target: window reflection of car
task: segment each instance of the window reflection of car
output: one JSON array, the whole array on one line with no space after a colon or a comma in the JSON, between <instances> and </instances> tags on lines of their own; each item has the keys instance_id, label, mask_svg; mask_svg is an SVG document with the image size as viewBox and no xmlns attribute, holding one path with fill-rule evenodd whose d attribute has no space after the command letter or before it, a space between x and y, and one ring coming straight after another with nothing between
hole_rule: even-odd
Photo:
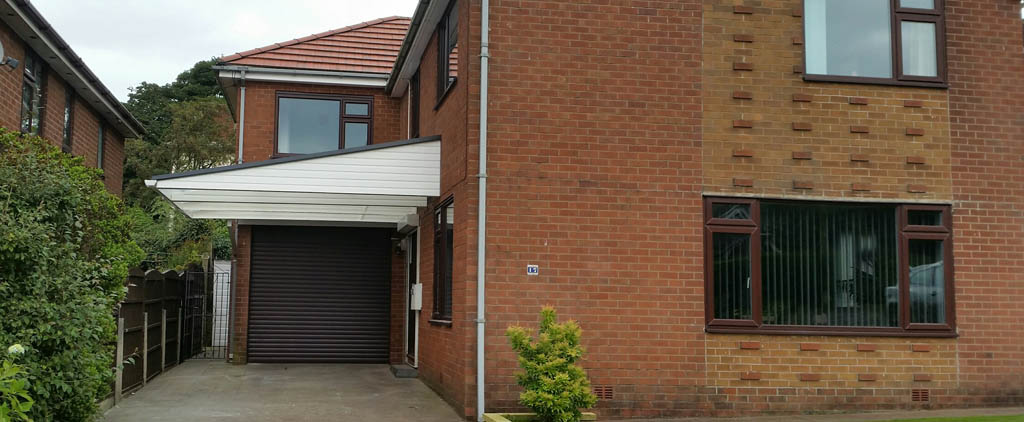
<instances>
[{"instance_id":1,"label":"window reflection of car","mask_svg":"<svg viewBox=\"0 0 1024 422\"><path fill-rule=\"evenodd\" d=\"M944 319L944 265L942 260L934 263L910 267L910 293L911 309L923 309L936 312L940 321ZM887 304L894 305L898 304L898 287L892 286L886 289Z\"/></svg>"}]
</instances>

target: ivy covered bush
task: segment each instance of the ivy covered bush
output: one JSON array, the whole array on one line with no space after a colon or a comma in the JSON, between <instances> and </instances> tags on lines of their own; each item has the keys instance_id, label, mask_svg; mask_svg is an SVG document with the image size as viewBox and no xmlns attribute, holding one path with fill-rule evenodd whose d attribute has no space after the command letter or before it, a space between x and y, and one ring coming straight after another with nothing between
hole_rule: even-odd
<instances>
[{"instance_id":1,"label":"ivy covered bush","mask_svg":"<svg viewBox=\"0 0 1024 422\"><path fill-rule=\"evenodd\" d=\"M581 409L593 407L598 399L591 391L591 387L584 371L577 363L582 357L584 350L580 344L581 330L578 324L572 320L558 324L556 312L552 307L545 307L541 312L540 325L537 340L533 339L529 330L518 326L508 327L506 334L513 348L517 352L519 364L523 371L517 374L517 383L525 389L520 395L520 403L536 413L541 422L576 422L582 419Z\"/></svg>"},{"instance_id":2,"label":"ivy covered bush","mask_svg":"<svg viewBox=\"0 0 1024 422\"><path fill-rule=\"evenodd\" d=\"M85 421L95 417L98 402L108 394L112 376L115 335L114 309L125 293L124 281L129 269L142 259L142 250L129 238L130 222L124 215L121 200L106 191L100 178L101 171L84 166L82 160L66 154L42 139L0 129L0 345L19 344L25 348L18 361L28 385L27 393L35 402L27 414L35 421Z\"/></svg>"}]
</instances>

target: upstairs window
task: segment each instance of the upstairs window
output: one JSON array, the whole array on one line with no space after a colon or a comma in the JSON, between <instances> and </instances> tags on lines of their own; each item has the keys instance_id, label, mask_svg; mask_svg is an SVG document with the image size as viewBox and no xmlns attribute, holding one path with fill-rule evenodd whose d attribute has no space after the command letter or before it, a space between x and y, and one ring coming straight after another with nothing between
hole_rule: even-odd
<instances>
[{"instance_id":1,"label":"upstairs window","mask_svg":"<svg viewBox=\"0 0 1024 422\"><path fill-rule=\"evenodd\" d=\"M944 31L943 0L804 0L805 59L805 78L809 80L941 86L945 82Z\"/></svg>"},{"instance_id":2,"label":"upstairs window","mask_svg":"<svg viewBox=\"0 0 1024 422\"><path fill-rule=\"evenodd\" d=\"M948 206L804 202L746 199L708 198L706 205L707 330L723 332L831 333L933 335L950 335L954 334L950 210Z\"/></svg>"},{"instance_id":3,"label":"upstairs window","mask_svg":"<svg viewBox=\"0 0 1024 422\"><path fill-rule=\"evenodd\" d=\"M26 54L23 75L21 113L21 133L40 135L42 128L42 114L44 97L43 93L45 77L44 64L31 50L26 49Z\"/></svg>"},{"instance_id":4,"label":"upstairs window","mask_svg":"<svg viewBox=\"0 0 1024 422\"><path fill-rule=\"evenodd\" d=\"M364 146L371 144L372 134L372 119L373 101L371 97L319 95L311 94L279 93L277 99L277 129L276 154L283 155L315 153Z\"/></svg>"},{"instance_id":5,"label":"upstairs window","mask_svg":"<svg viewBox=\"0 0 1024 422\"><path fill-rule=\"evenodd\" d=\"M98 135L97 150L97 168L102 169L104 168L104 159L105 151L104 153L105 135L105 125L101 120L99 123Z\"/></svg>"},{"instance_id":6,"label":"upstairs window","mask_svg":"<svg viewBox=\"0 0 1024 422\"><path fill-rule=\"evenodd\" d=\"M438 26L438 62L439 66L438 71L438 101L442 100L457 78L457 62L458 54L457 50L458 42L458 1L453 1L449 6L444 16Z\"/></svg>"},{"instance_id":7,"label":"upstairs window","mask_svg":"<svg viewBox=\"0 0 1024 422\"><path fill-rule=\"evenodd\" d=\"M75 94L73 88L67 84L65 86L65 106L64 108L62 138L62 148L64 152L71 153L72 149L72 134Z\"/></svg>"},{"instance_id":8,"label":"upstairs window","mask_svg":"<svg viewBox=\"0 0 1024 422\"><path fill-rule=\"evenodd\" d=\"M417 71L410 80L409 107L409 130L410 138L418 138L420 135L420 81L419 72Z\"/></svg>"}]
</instances>

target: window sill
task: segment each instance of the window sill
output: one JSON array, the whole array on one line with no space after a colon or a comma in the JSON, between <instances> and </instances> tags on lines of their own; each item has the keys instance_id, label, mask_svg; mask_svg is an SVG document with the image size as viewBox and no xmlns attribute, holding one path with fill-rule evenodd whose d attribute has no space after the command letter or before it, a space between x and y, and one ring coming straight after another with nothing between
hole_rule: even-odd
<instances>
[{"instance_id":1,"label":"window sill","mask_svg":"<svg viewBox=\"0 0 1024 422\"><path fill-rule=\"evenodd\" d=\"M451 92L452 92L458 83L459 79L457 77L448 87L444 92L438 99L434 107L434 111L437 111L442 105Z\"/></svg>"},{"instance_id":2,"label":"window sill","mask_svg":"<svg viewBox=\"0 0 1024 422\"><path fill-rule=\"evenodd\" d=\"M709 326L705 328L705 333L720 334L740 334L773 335L822 336L848 336L871 337L902 337L925 338L957 338L958 334L954 331L939 331L933 330L909 331L898 329L882 328L878 329L866 328L844 328L830 327L826 328L808 327L787 327L783 326L768 328L764 327L760 328L736 327Z\"/></svg>"},{"instance_id":3,"label":"window sill","mask_svg":"<svg viewBox=\"0 0 1024 422\"><path fill-rule=\"evenodd\" d=\"M430 319L428 321L430 325L437 326L448 327L448 328L452 327L452 321L450 320L444 320Z\"/></svg>"},{"instance_id":4,"label":"window sill","mask_svg":"<svg viewBox=\"0 0 1024 422\"><path fill-rule=\"evenodd\" d=\"M943 89L948 89L949 85L945 82L904 81L889 79L842 76L819 75L804 74L802 79L806 82L818 82L841 83L892 86L917 87Z\"/></svg>"}]
</instances>

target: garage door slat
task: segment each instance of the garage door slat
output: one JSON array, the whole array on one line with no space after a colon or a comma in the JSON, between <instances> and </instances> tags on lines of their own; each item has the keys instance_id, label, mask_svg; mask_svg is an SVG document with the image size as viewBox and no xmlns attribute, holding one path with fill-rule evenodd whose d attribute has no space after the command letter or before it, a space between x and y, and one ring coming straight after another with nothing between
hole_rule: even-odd
<instances>
[{"instance_id":1,"label":"garage door slat","mask_svg":"<svg viewBox=\"0 0 1024 422\"><path fill-rule=\"evenodd\" d=\"M384 229L256 226L253 231L250 278L250 298L248 340L248 361L255 362L295 363L301 362L387 363L389 350L389 273L390 232Z\"/></svg>"}]
</instances>

